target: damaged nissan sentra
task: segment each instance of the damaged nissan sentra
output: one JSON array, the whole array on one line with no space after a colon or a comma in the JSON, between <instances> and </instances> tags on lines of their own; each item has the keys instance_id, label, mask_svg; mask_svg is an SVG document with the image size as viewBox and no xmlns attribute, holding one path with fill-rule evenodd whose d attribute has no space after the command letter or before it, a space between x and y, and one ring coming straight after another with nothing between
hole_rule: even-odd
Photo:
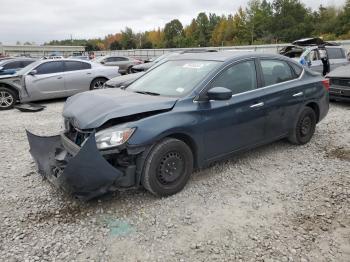
<instances>
[{"instance_id":1,"label":"damaged nissan sentra","mask_svg":"<svg viewBox=\"0 0 350 262\"><path fill-rule=\"evenodd\" d=\"M166 196L174 194L183 189L194 168L202 168L215 161L222 159L240 151L245 150L283 138L288 138L293 144L305 144L311 140L317 123L325 117L328 111L328 80L304 68L290 59L279 55L260 54L251 52L219 52L209 53L183 54L172 58L148 72L125 89L106 89L78 94L68 99L63 109L64 129L59 135L51 137L39 137L27 131L31 154L35 161L41 174L57 186L79 198L87 200L114 190L143 187L155 195Z\"/></svg>"}]
</instances>

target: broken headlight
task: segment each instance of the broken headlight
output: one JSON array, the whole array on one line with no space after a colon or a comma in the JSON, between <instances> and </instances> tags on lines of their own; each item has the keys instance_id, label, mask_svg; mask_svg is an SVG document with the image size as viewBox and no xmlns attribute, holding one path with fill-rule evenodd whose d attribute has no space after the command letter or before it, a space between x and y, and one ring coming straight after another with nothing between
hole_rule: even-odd
<instances>
[{"instance_id":1,"label":"broken headlight","mask_svg":"<svg viewBox=\"0 0 350 262\"><path fill-rule=\"evenodd\" d=\"M95 135L97 148L100 149L106 149L111 148L122 145L123 144L128 141L129 138L131 137L135 130L135 128L127 128L124 126L115 126L117 127L112 127L101 131L96 133Z\"/></svg>"}]
</instances>

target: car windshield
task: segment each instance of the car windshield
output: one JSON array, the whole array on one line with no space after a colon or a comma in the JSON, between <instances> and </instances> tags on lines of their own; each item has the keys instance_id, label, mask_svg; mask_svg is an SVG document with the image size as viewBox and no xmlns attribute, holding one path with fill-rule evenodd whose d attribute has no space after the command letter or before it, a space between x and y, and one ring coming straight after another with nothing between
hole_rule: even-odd
<instances>
[{"instance_id":1,"label":"car windshield","mask_svg":"<svg viewBox=\"0 0 350 262\"><path fill-rule=\"evenodd\" d=\"M152 95L180 97L185 95L191 91L208 73L218 66L222 62L212 61L179 60L180 61L169 61L157 67L136 81L126 89L130 91Z\"/></svg>"}]
</instances>

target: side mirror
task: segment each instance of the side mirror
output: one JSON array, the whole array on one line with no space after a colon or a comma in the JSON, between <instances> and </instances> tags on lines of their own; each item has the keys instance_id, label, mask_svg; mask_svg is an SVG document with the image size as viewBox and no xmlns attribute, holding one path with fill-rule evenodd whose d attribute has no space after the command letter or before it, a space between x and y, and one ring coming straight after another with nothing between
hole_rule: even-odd
<instances>
[{"instance_id":1,"label":"side mirror","mask_svg":"<svg viewBox=\"0 0 350 262\"><path fill-rule=\"evenodd\" d=\"M231 99L232 95L232 91L230 89L223 87L215 87L211 89L207 92L207 93L209 100L215 100L222 101Z\"/></svg>"},{"instance_id":2,"label":"side mirror","mask_svg":"<svg viewBox=\"0 0 350 262\"><path fill-rule=\"evenodd\" d=\"M28 74L32 76L36 75L37 74L37 70L33 70L28 73Z\"/></svg>"},{"instance_id":3,"label":"side mirror","mask_svg":"<svg viewBox=\"0 0 350 262\"><path fill-rule=\"evenodd\" d=\"M105 61L102 61L99 63L104 64L105 64Z\"/></svg>"},{"instance_id":4,"label":"side mirror","mask_svg":"<svg viewBox=\"0 0 350 262\"><path fill-rule=\"evenodd\" d=\"M308 66L310 67L312 64L313 63L309 60L310 61L307 61Z\"/></svg>"}]
</instances>

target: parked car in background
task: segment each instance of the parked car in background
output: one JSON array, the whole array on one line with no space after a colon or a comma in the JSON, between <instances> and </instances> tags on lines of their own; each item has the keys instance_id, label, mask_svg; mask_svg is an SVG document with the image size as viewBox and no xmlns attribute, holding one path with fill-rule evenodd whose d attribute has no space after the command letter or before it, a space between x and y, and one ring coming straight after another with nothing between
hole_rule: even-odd
<instances>
[{"instance_id":1,"label":"parked car in background","mask_svg":"<svg viewBox=\"0 0 350 262\"><path fill-rule=\"evenodd\" d=\"M105 88L125 88L131 84L145 73L146 72L141 72L137 73L118 76L107 81L104 85Z\"/></svg>"},{"instance_id":2,"label":"parked car in background","mask_svg":"<svg viewBox=\"0 0 350 262\"><path fill-rule=\"evenodd\" d=\"M21 103L26 102L41 100L71 96L77 93L89 90L102 88L105 82L110 79L119 75L118 71L119 67L105 67L99 64L87 61L67 59L61 59L57 60L39 60L18 71L15 75L9 76L4 76L0 77L0 110L11 109L17 101Z\"/></svg>"},{"instance_id":3,"label":"parked car in background","mask_svg":"<svg viewBox=\"0 0 350 262\"><path fill-rule=\"evenodd\" d=\"M90 60L89 57L90 56L72 56L68 57L68 59L72 59L85 60Z\"/></svg>"},{"instance_id":4,"label":"parked car in background","mask_svg":"<svg viewBox=\"0 0 350 262\"><path fill-rule=\"evenodd\" d=\"M162 55L155 59L150 60L149 62L133 66L131 69L131 73L145 72L153 66L160 62L164 61L169 57L175 54L176 55L179 53L171 52Z\"/></svg>"},{"instance_id":5,"label":"parked car in background","mask_svg":"<svg viewBox=\"0 0 350 262\"><path fill-rule=\"evenodd\" d=\"M300 145L308 143L313 136L316 126L327 114L329 107L328 81L318 74L304 68L296 62L280 55L260 54L252 52L218 52L211 53L183 54L170 58L165 62L146 73L125 89L103 89L76 95L68 99L63 110L65 129L61 135L50 137L39 137L27 131L31 154L38 166L40 174L59 187L83 199L90 199L116 189L136 188L142 186L154 195L161 196L168 196L176 193L183 189L190 177L193 169L205 167L215 161L227 158L233 154L287 137L291 143Z\"/></svg>"},{"instance_id":6,"label":"parked car in background","mask_svg":"<svg viewBox=\"0 0 350 262\"><path fill-rule=\"evenodd\" d=\"M14 59L14 57L4 56L2 57L0 57L0 62L3 61L7 60Z\"/></svg>"},{"instance_id":7,"label":"parked car in background","mask_svg":"<svg viewBox=\"0 0 350 262\"><path fill-rule=\"evenodd\" d=\"M321 56L320 52L325 51L329 60L330 66L330 71L331 71L340 66L348 64L349 62L347 58L346 51L343 47L338 45L335 43L325 42L319 38L305 38L293 42L293 45L286 47L279 52L286 56L294 59L303 65L307 67L316 72L322 73L323 69L323 64L321 60Z\"/></svg>"},{"instance_id":8,"label":"parked car in background","mask_svg":"<svg viewBox=\"0 0 350 262\"><path fill-rule=\"evenodd\" d=\"M108 56L103 56L95 58L93 61L104 65L105 66L118 66L119 68L119 72L122 74L131 73L131 68L135 65L141 64L143 62L142 61L132 58L123 56L119 56L107 55Z\"/></svg>"},{"instance_id":9,"label":"parked car in background","mask_svg":"<svg viewBox=\"0 0 350 262\"><path fill-rule=\"evenodd\" d=\"M339 67L328 74L327 77L330 81L330 99L332 100L345 101L350 101L350 64L345 66Z\"/></svg>"},{"instance_id":10,"label":"parked car in background","mask_svg":"<svg viewBox=\"0 0 350 262\"><path fill-rule=\"evenodd\" d=\"M191 53L196 53L217 52L217 50L210 49L204 48L197 48L193 49L190 49L181 51L171 52L166 53L156 58L153 58L149 60L149 62L142 64L134 66L131 68L131 72L133 73L144 72L148 70L155 65L163 62L167 59L180 54Z\"/></svg>"},{"instance_id":11,"label":"parked car in background","mask_svg":"<svg viewBox=\"0 0 350 262\"><path fill-rule=\"evenodd\" d=\"M0 61L0 75L10 75L14 74L19 70L23 68L36 61L36 59L28 58L11 58L13 59L9 59Z\"/></svg>"}]
</instances>

